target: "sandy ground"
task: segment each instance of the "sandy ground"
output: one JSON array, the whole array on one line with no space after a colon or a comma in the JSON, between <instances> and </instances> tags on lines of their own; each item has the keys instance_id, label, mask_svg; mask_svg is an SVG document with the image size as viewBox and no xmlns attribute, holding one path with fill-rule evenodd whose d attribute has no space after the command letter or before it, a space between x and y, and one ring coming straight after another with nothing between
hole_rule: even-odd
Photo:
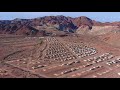
<instances>
[{"instance_id":1,"label":"sandy ground","mask_svg":"<svg viewBox=\"0 0 120 90\"><path fill-rule=\"evenodd\" d=\"M120 76L120 72L119 67L120 63L119 62L120 48L110 44L104 42L96 37L80 35L75 36L55 37L42 37L42 40L41 37L20 37L15 36L15 37L11 36L7 37L3 35L0 38L0 78L119 78ZM108 63L111 62L109 66ZM88 60L91 59L91 61Z\"/></svg>"}]
</instances>

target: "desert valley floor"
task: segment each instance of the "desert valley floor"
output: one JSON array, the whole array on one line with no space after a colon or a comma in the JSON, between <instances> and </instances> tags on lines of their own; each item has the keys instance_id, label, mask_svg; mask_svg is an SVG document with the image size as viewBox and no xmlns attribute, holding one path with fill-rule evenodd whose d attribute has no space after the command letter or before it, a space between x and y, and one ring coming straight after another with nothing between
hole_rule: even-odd
<instances>
[{"instance_id":1,"label":"desert valley floor","mask_svg":"<svg viewBox=\"0 0 120 90\"><path fill-rule=\"evenodd\" d=\"M42 37L32 37L12 36L0 36L0 78L120 78L120 49L119 47L108 44L96 37L80 35L73 35L75 34L67 36L61 37L54 37L50 36Z\"/></svg>"}]
</instances>

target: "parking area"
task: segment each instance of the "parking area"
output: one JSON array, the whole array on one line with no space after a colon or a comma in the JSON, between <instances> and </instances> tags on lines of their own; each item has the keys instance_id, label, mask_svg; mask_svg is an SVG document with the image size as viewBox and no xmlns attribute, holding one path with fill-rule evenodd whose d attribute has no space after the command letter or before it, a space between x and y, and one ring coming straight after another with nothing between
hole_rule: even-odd
<instances>
[{"instance_id":1,"label":"parking area","mask_svg":"<svg viewBox=\"0 0 120 90\"><path fill-rule=\"evenodd\" d=\"M107 50L102 50L106 48L105 45L103 46L96 45L95 43L93 44L88 43L84 41L84 38L76 37L63 37L65 38L59 37L46 37L42 38L43 40L42 44L40 43L41 37L26 37L21 41L25 41L23 43L22 42L17 42L20 44L29 45L24 43L26 41L31 41L30 43L31 45L32 41L37 42L31 47L30 46L30 50L26 50L24 53L22 52L13 55L8 57L9 59L6 58L3 63L4 63L3 67L1 65L0 67L0 77L35 77L58 78L102 78L109 77L120 77L120 69L119 71L120 65L120 58L119 53L117 54L114 53L114 50L107 48ZM19 56L19 58L16 57Z\"/></svg>"}]
</instances>

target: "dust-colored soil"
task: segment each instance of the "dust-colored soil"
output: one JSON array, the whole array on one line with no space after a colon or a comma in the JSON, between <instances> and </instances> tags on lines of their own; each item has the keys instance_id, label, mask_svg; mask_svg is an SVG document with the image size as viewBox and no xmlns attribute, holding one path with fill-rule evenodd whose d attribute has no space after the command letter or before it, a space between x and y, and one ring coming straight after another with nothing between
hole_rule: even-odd
<instances>
[{"instance_id":1,"label":"dust-colored soil","mask_svg":"<svg viewBox=\"0 0 120 90\"><path fill-rule=\"evenodd\" d=\"M108 36L104 38L95 36L87 35L72 35L61 37L49 37L51 36L45 37L23 37L19 36L19 37L15 36L15 37L11 36L7 37L3 35L0 38L0 78L110 78L119 78L120 76L119 68L120 66L120 53L119 42L117 46L113 44L107 43L109 42L113 42L108 40L110 40L112 36ZM115 36L113 36L116 40L119 39Z\"/></svg>"}]
</instances>

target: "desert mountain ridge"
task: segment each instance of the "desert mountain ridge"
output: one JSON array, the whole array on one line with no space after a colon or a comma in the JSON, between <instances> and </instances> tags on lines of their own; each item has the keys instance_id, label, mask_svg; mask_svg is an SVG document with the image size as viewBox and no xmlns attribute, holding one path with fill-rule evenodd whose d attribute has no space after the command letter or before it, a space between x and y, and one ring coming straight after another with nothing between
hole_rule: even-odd
<instances>
[{"instance_id":1,"label":"desert mountain ridge","mask_svg":"<svg viewBox=\"0 0 120 90\"><path fill-rule=\"evenodd\" d=\"M22 35L26 35L28 36L33 35L37 36L52 35L69 33L86 34L84 33L95 34L100 35L104 33L105 30L105 33L114 30L119 30L120 26L120 22L106 22L104 23L93 20L85 16L75 17L77 18L68 17L61 15L57 16L47 16L31 19L21 19L17 18L13 20L0 20L0 34L5 34Z\"/></svg>"}]
</instances>

